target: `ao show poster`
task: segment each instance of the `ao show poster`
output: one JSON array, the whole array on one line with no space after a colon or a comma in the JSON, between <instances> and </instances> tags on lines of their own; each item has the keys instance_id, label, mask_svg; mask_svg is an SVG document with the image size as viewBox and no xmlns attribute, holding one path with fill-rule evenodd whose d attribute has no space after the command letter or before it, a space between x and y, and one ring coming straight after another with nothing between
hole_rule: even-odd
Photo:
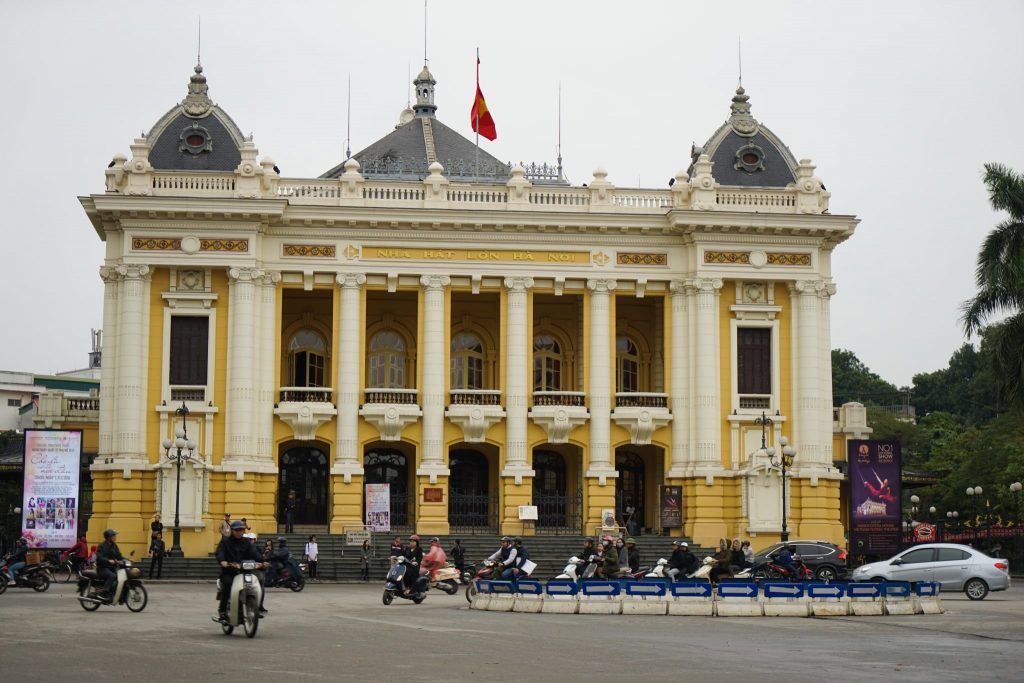
<instances>
[{"instance_id":1,"label":"ao show poster","mask_svg":"<svg viewBox=\"0 0 1024 683\"><path fill-rule=\"evenodd\" d=\"M22 512L22 533L29 541L29 546L35 548L66 548L74 545L78 528L79 482L82 447L82 432L75 430L29 430L25 431L23 499Z\"/></svg>"},{"instance_id":2,"label":"ao show poster","mask_svg":"<svg viewBox=\"0 0 1024 683\"><path fill-rule=\"evenodd\" d=\"M901 451L899 442L867 440L853 440L848 443L848 453L850 489L850 550L856 554L889 556L899 551L901 546Z\"/></svg>"}]
</instances>

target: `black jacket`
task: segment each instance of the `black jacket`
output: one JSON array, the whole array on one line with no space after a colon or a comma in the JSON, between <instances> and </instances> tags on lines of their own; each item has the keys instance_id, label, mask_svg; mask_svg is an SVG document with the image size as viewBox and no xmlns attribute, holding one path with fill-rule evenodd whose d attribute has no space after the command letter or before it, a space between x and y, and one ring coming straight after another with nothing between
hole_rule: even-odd
<instances>
[{"instance_id":1,"label":"black jacket","mask_svg":"<svg viewBox=\"0 0 1024 683\"><path fill-rule=\"evenodd\" d=\"M8 561L10 565L20 562L26 562L27 552L27 547L23 546L17 546L11 553Z\"/></svg>"},{"instance_id":2,"label":"black jacket","mask_svg":"<svg viewBox=\"0 0 1024 683\"><path fill-rule=\"evenodd\" d=\"M411 547L406 549L405 556L410 562L414 563L418 566L422 561L424 553L421 547L418 545L414 548Z\"/></svg>"},{"instance_id":3,"label":"black jacket","mask_svg":"<svg viewBox=\"0 0 1024 683\"><path fill-rule=\"evenodd\" d=\"M97 548L96 559L97 569L112 569L111 560L119 561L124 559L116 543L105 541Z\"/></svg>"},{"instance_id":4,"label":"black jacket","mask_svg":"<svg viewBox=\"0 0 1024 683\"><path fill-rule=\"evenodd\" d=\"M640 561L639 551L635 546L631 548L627 547L625 551L628 557L628 565L633 573L639 571Z\"/></svg>"},{"instance_id":5,"label":"black jacket","mask_svg":"<svg viewBox=\"0 0 1024 683\"><path fill-rule=\"evenodd\" d=\"M685 574L689 574L695 571L699 563L698 558L688 550L678 549L672 553L669 562L669 567L679 569Z\"/></svg>"},{"instance_id":6,"label":"black jacket","mask_svg":"<svg viewBox=\"0 0 1024 683\"><path fill-rule=\"evenodd\" d=\"M242 538L227 537L221 540L216 551L216 558L218 562L239 563L245 560L252 560L258 562L263 562L262 556L258 549L248 539Z\"/></svg>"},{"instance_id":7,"label":"black jacket","mask_svg":"<svg viewBox=\"0 0 1024 683\"><path fill-rule=\"evenodd\" d=\"M153 539L151 543L150 549L150 553L155 556L159 557L163 557L165 553L165 542L161 539Z\"/></svg>"},{"instance_id":8,"label":"black jacket","mask_svg":"<svg viewBox=\"0 0 1024 683\"><path fill-rule=\"evenodd\" d=\"M454 562L458 564L464 562L465 553L465 549L461 544L455 546L451 549L450 554Z\"/></svg>"}]
</instances>

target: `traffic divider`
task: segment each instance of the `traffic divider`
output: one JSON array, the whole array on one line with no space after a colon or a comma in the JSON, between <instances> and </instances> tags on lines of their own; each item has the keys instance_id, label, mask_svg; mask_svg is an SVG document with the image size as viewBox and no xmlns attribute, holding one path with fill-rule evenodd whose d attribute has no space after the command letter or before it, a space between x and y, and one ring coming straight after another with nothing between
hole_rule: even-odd
<instances>
[{"instance_id":1,"label":"traffic divider","mask_svg":"<svg viewBox=\"0 0 1024 683\"><path fill-rule=\"evenodd\" d=\"M752 582L723 582L719 583L716 592L715 609L717 616L761 616L763 612L762 603L758 600L759 592L759 584Z\"/></svg>"},{"instance_id":2,"label":"traffic divider","mask_svg":"<svg viewBox=\"0 0 1024 683\"><path fill-rule=\"evenodd\" d=\"M913 593L910 582L894 581L892 582L885 582L881 584L881 590L882 600L886 613L892 615L907 615L915 613L915 605L911 598Z\"/></svg>"},{"instance_id":3,"label":"traffic divider","mask_svg":"<svg viewBox=\"0 0 1024 683\"><path fill-rule=\"evenodd\" d=\"M579 604L577 596L580 587L573 581L560 579L547 580L545 587L545 593L541 610L544 613L550 613L573 614L577 612Z\"/></svg>"},{"instance_id":4,"label":"traffic divider","mask_svg":"<svg viewBox=\"0 0 1024 683\"><path fill-rule=\"evenodd\" d=\"M764 598L762 606L764 616L778 616L805 617L810 614L810 602L806 595L804 585L800 583L786 582L767 582L760 587Z\"/></svg>"},{"instance_id":5,"label":"traffic divider","mask_svg":"<svg viewBox=\"0 0 1024 683\"><path fill-rule=\"evenodd\" d=\"M671 584L669 591L671 596L668 607L668 614L682 616L714 616L713 588L708 581L692 580L685 580Z\"/></svg>"},{"instance_id":6,"label":"traffic divider","mask_svg":"<svg viewBox=\"0 0 1024 683\"><path fill-rule=\"evenodd\" d=\"M939 583L935 582L920 582L913 586L914 595L912 599L915 603L915 612L922 614L941 614L943 610L940 604L939 599L941 588Z\"/></svg>"},{"instance_id":7,"label":"traffic divider","mask_svg":"<svg viewBox=\"0 0 1024 683\"><path fill-rule=\"evenodd\" d=\"M622 610L622 591L621 584L617 581L595 580L583 581L580 592L578 614L619 614Z\"/></svg>"},{"instance_id":8,"label":"traffic divider","mask_svg":"<svg viewBox=\"0 0 1024 683\"><path fill-rule=\"evenodd\" d=\"M668 592L666 584L661 581L628 581L623 583L626 595L622 600L622 614L648 614L663 615L667 613L667 598Z\"/></svg>"},{"instance_id":9,"label":"traffic divider","mask_svg":"<svg viewBox=\"0 0 1024 683\"><path fill-rule=\"evenodd\" d=\"M516 594L513 606L513 611L528 613L536 613L542 611L543 603L544 588L540 581L525 579L517 582L515 586Z\"/></svg>"},{"instance_id":10,"label":"traffic divider","mask_svg":"<svg viewBox=\"0 0 1024 683\"><path fill-rule=\"evenodd\" d=\"M851 613L857 616L880 616L884 614L884 606L880 583L849 583L846 588L850 603Z\"/></svg>"},{"instance_id":11,"label":"traffic divider","mask_svg":"<svg viewBox=\"0 0 1024 683\"><path fill-rule=\"evenodd\" d=\"M811 615L816 616L847 616L850 612L849 602L846 598L846 584L840 583L808 583L805 588L806 594L810 601Z\"/></svg>"}]
</instances>

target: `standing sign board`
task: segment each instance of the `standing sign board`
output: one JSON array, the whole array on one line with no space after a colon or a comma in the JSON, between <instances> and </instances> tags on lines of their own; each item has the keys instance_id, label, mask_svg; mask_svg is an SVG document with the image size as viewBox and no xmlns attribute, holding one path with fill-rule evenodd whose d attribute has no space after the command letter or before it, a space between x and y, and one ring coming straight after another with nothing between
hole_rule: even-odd
<instances>
[{"instance_id":1,"label":"standing sign board","mask_svg":"<svg viewBox=\"0 0 1024 683\"><path fill-rule=\"evenodd\" d=\"M78 430L47 430L25 429L23 473L22 535L27 538L31 548L66 548L74 545L78 529L79 481L82 447L82 432Z\"/></svg>"},{"instance_id":2,"label":"standing sign board","mask_svg":"<svg viewBox=\"0 0 1024 683\"><path fill-rule=\"evenodd\" d=\"M390 484L365 484L365 502L366 518L365 523L373 532L387 532L391 530L390 517Z\"/></svg>"},{"instance_id":3,"label":"standing sign board","mask_svg":"<svg viewBox=\"0 0 1024 683\"><path fill-rule=\"evenodd\" d=\"M682 486L676 486L662 485L660 488L660 505L661 529L682 528Z\"/></svg>"},{"instance_id":4,"label":"standing sign board","mask_svg":"<svg viewBox=\"0 0 1024 683\"><path fill-rule=\"evenodd\" d=\"M857 554L880 555L889 556L899 551L901 546L901 451L899 442L867 440L851 440L848 444L848 454L850 490L850 550Z\"/></svg>"}]
</instances>

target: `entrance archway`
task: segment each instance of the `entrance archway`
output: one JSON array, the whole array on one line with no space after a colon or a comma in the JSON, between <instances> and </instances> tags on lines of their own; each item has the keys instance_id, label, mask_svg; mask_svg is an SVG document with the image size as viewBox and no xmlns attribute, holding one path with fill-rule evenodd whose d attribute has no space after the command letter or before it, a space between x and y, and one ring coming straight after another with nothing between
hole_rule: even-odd
<instances>
[{"instance_id":1,"label":"entrance archway","mask_svg":"<svg viewBox=\"0 0 1024 683\"><path fill-rule=\"evenodd\" d=\"M452 450L449 457L449 523L451 532L472 533L492 533L497 531L497 501L491 493L489 464L486 456L477 450L469 449Z\"/></svg>"},{"instance_id":2,"label":"entrance archway","mask_svg":"<svg viewBox=\"0 0 1024 683\"><path fill-rule=\"evenodd\" d=\"M389 484L390 498L390 517L392 530L406 530L412 528L412 507L409 492L409 476L408 457L399 450L392 448L368 448L364 456L364 478L366 484Z\"/></svg>"},{"instance_id":3,"label":"entrance archway","mask_svg":"<svg viewBox=\"0 0 1024 683\"><path fill-rule=\"evenodd\" d=\"M629 509L633 509L633 517L638 527L644 527L645 513L645 468L643 459L636 453L629 451L617 451L615 459L615 466L618 476L616 480L616 497L619 519L628 526ZM636 529L630 529L628 533L635 534Z\"/></svg>"},{"instance_id":4,"label":"entrance archway","mask_svg":"<svg viewBox=\"0 0 1024 683\"><path fill-rule=\"evenodd\" d=\"M537 507L538 517L535 527L538 534L582 534L582 490L576 487L570 487L569 469L564 455L556 450L538 449L533 452L532 466L535 473L532 484L532 502Z\"/></svg>"},{"instance_id":5,"label":"entrance archway","mask_svg":"<svg viewBox=\"0 0 1024 683\"><path fill-rule=\"evenodd\" d=\"M294 491L298 501L295 507L293 522L298 525L323 525L328 523L328 493L329 471L327 455L317 447L303 446L290 448L281 454L279 464L278 509L278 522L285 524L285 504L290 492Z\"/></svg>"}]
</instances>

